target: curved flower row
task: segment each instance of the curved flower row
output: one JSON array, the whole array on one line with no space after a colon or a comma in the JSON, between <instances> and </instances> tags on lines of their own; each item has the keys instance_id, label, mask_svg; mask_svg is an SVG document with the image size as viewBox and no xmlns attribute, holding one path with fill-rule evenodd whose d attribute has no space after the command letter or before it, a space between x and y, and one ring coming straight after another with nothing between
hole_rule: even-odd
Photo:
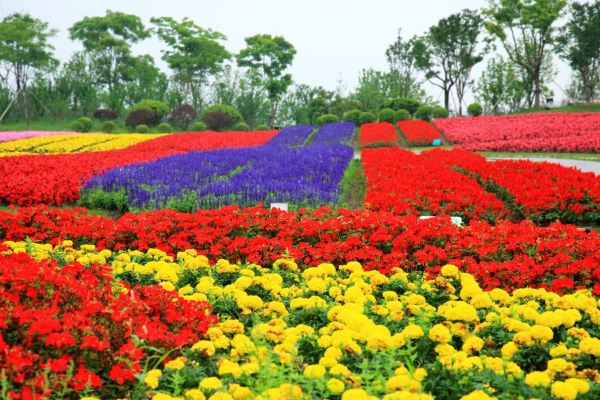
<instances>
[{"instance_id":1,"label":"curved flower row","mask_svg":"<svg viewBox=\"0 0 600 400\"><path fill-rule=\"evenodd\" d=\"M77 132L59 131L4 131L0 133L0 142L5 142L35 137L47 136L56 135L75 134Z\"/></svg>"},{"instance_id":2,"label":"curved flower row","mask_svg":"<svg viewBox=\"0 0 600 400\"><path fill-rule=\"evenodd\" d=\"M357 261L337 266L325 262L301 271L292 259L278 259L270 269L254 264L236 264L221 260L211 267L206 258L189 249L172 257L158 250L122 252L118 254L98 253L89 248L73 249L70 242L54 247L11 243L12 252L29 252L39 259L55 258L74 265L92 265L110 260L114 277L138 289L160 285L167 293L189 299L182 302L208 301L219 319L219 324L209 327L204 336L170 354L163 349L158 355L159 363L147 364L139 371L140 383L122 387L112 385L110 395L122 397L144 392L154 400L175 399L295 399L330 398L346 400L363 399L462 399L525 398L592 399L600 395L600 317L599 300L583 290L562 296L541 289L519 288L510 293L500 289L484 292L471 274L460 272L455 265L445 265L438 275L428 278L395 268L386 276L377 271L365 271ZM86 395L106 395L87 374L75 390L86 389ZM47 265L50 272L57 269L52 263Z\"/></svg>"}]
</instances>

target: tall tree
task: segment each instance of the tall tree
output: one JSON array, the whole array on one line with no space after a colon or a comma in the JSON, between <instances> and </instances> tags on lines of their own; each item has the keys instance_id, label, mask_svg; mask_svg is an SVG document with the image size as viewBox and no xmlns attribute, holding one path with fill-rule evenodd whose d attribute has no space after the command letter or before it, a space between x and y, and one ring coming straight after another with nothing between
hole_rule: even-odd
<instances>
[{"instance_id":1,"label":"tall tree","mask_svg":"<svg viewBox=\"0 0 600 400\"><path fill-rule=\"evenodd\" d=\"M416 67L422 71L429 82L443 90L444 98L445 109L450 110L450 98L452 89L456 87L459 104L458 111L462 114L462 102L473 66L483 59L482 54L477 51L478 40L482 27L482 20L477 12L466 9L461 12L442 19L435 25L430 28L425 36L412 39L411 45Z\"/></svg>"},{"instance_id":2,"label":"tall tree","mask_svg":"<svg viewBox=\"0 0 600 400\"><path fill-rule=\"evenodd\" d=\"M201 87L207 83L208 77L221 71L225 61L230 58L230 54L220 42L227 38L221 33L197 26L194 22L186 18L179 22L170 17L151 18L151 22L156 26L154 30L159 38L170 47L163 51L163 59L175 73L174 78L179 84L184 100L193 103L198 109L201 104Z\"/></svg>"},{"instance_id":3,"label":"tall tree","mask_svg":"<svg viewBox=\"0 0 600 400\"><path fill-rule=\"evenodd\" d=\"M135 59L131 54L131 45L149 37L149 32L138 16L108 10L105 16L87 17L75 23L69 30L71 39L81 41L85 49L91 56L96 83L100 88L108 90L108 106L115 109L121 109L124 99L124 83L128 78L128 72L135 64Z\"/></svg>"},{"instance_id":4,"label":"tall tree","mask_svg":"<svg viewBox=\"0 0 600 400\"><path fill-rule=\"evenodd\" d=\"M385 53L390 70L390 75L396 82L394 90L396 97L420 99L423 95L423 90L420 83L417 78L416 73L417 72L415 55L412 51L411 42L403 40L400 29L396 40L387 49Z\"/></svg>"},{"instance_id":5,"label":"tall tree","mask_svg":"<svg viewBox=\"0 0 600 400\"><path fill-rule=\"evenodd\" d=\"M556 39L556 29L555 24L561 15L566 5L566 0L489 0L489 7L484 11L487 18L485 25L488 31L500 41L510 60L525 70L534 87L534 107L540 107L543 89L543 83L542 79L544 62L549 49L554 43Z\"/></svg>"},{"instance_id":6,"label":"tall tree","mask_svg":"<svg viewBox=\"0 0 600 400\"><path fill-rule=\"evenodd\" d=\"M247 67L253 71L266 91L271 105L269 120L269 125L273 127L277 113L280 101L292 83L292 78L290 74L286 74L285 70L292 64L296 51L293 45L280 36L273 36L266 34L259 34L245 39L246 43L246 47L240 51L237 57L238 66L243 67Z\"/></svg>"},{"instance_id":7,"label":"tall tree","mask_svg":"<svg viewBox=\"0 0 600 400\"><path fill-rule=\"evenodd\" d=\"M563 28L557 42L560 57L567 61L581 82L582 92L579 97L588 102L591 101L595 94L600 76L600 0L590 3L572 3L570 7L570 19Z\"/></svg>"}]
</instances>

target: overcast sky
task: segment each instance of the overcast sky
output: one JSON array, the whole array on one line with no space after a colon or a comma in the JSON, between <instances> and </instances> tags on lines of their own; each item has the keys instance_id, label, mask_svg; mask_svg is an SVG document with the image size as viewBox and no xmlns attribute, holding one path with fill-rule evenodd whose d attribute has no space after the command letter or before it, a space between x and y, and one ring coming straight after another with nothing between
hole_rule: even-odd
<instances>
[{"instance_id":1,"label":"overcast sky","mask_svg":"<svg viewBox=\"0 0 600 400\"><path fill-rule=\"evenodd\" d=\"M486 0L262 0L87 0L0 0L0 18L17 11L27 12L60 30L53 42L56 49L56 56L61 60L67 60L73 52L80 49L80 45L69 40L68 29L72 24L86 16L103 15L107 9L139 15L147 25L152 16L169 16L179 19L187 17L203 27L216 30L226 35L228 39L224 46L235 53L244 47L244 38L260 32L283 36L295 46L297 54L291 69L295 82L321 86L333 91L341 78L348 90L356 86L359 73L362 69L371 67L380 70L386 69L385 50L395 39L401 27L404 38L423 33L440 19L465 8L479 9L488 4ZM570 79L569 67L556 58L558 73L552 86L557 100L561 99ZM164 64L160 59L161 42L153 38L133 47L136 54L149 53L164 68ZM427 90L434 100L442 101L441 91L430 85L426 85ZM478 77L485 61L474 72L474 78Z\"/></svg>"}]
</instances>

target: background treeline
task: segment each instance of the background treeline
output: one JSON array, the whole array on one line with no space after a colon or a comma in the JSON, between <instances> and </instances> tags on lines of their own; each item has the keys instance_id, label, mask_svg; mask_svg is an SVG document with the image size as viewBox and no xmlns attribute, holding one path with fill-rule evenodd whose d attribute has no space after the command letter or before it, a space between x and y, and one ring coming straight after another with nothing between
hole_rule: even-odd
<instances>
[{"instance_id":1,"label":"background treeline","mask_svg":"<svg viewBox=\"0 0 600 400\"><path fill-rule=\"evenodd\" d=\"M293 45L280 36L260 34L246 38L246 46L236 55L227 50L225 34L199 26L187 18L155 17L146 26L138 16L108 10L104 16L85 17L69 28L70 39L81 44L83 48L62 64L56 59L52 42L56 32L48 23L21 13L10 14L0 21L0 114L4 122L43 119L76 121L75 129L131 130L208 129L252 129L292 124L315 124L341 119L357 121L438 117L453 114L505 113L545 105L545 100L554 95L548 88L555 74L554 54L564 59L572 69L572 84L563 91L574 101L590 102L600 97L600 0L579 3L562 0L489 0L487 8L477 11L467 9L442 19L423 34L405 40L400 32L386 52L387 70L366 69L361 72L355 89L347 94L341 81L335 91L294 82L288 71L296 53ZM162 57L169 71L162 71L149 54L134 55L131 47L153 35L163 43ZM435 105L422 88L425 81L440 88L440 105ZM477 81L472 76L473 68L485 59L487 63ZM465 93L473 91L477 104L465 105Z\"/></svg>"}]
</instances>

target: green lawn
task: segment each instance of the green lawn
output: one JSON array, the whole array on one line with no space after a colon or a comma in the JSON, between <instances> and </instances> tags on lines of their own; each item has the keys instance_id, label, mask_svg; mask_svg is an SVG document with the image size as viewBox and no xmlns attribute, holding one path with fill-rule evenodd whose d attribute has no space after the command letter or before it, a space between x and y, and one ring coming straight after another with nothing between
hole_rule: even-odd
<instances>
[{"instance_id":1,"label":"green lawn","mask_svg":"<svg viewBox=\"0 0 600 400\"><path fill-rule=\"evenodd\" d=\"M0 123L0 132L3 131L72 131L72 124L78 119L73 117L63 119L49 118L42 118L37 120L27 121L21 121L7 120ZM130 133L134 130L125 126L123 120L115 120L116 128L112 133ZM91 132L102 132L102 122L94 119ZM150 133L158 133L151 129Z\"/></svg>"},{"instance_id":2,"label":"green lawn","mask_svg":"<svg viewBox=\"0 0 600 400\"><path fill-rule=\"evenodd\" d=\"M559 107L549 108L535 108L522 110L515 113L516 114L539 113L565 112L600 112L600 104L573 104Z\"/></svg>"}]
</instances>

